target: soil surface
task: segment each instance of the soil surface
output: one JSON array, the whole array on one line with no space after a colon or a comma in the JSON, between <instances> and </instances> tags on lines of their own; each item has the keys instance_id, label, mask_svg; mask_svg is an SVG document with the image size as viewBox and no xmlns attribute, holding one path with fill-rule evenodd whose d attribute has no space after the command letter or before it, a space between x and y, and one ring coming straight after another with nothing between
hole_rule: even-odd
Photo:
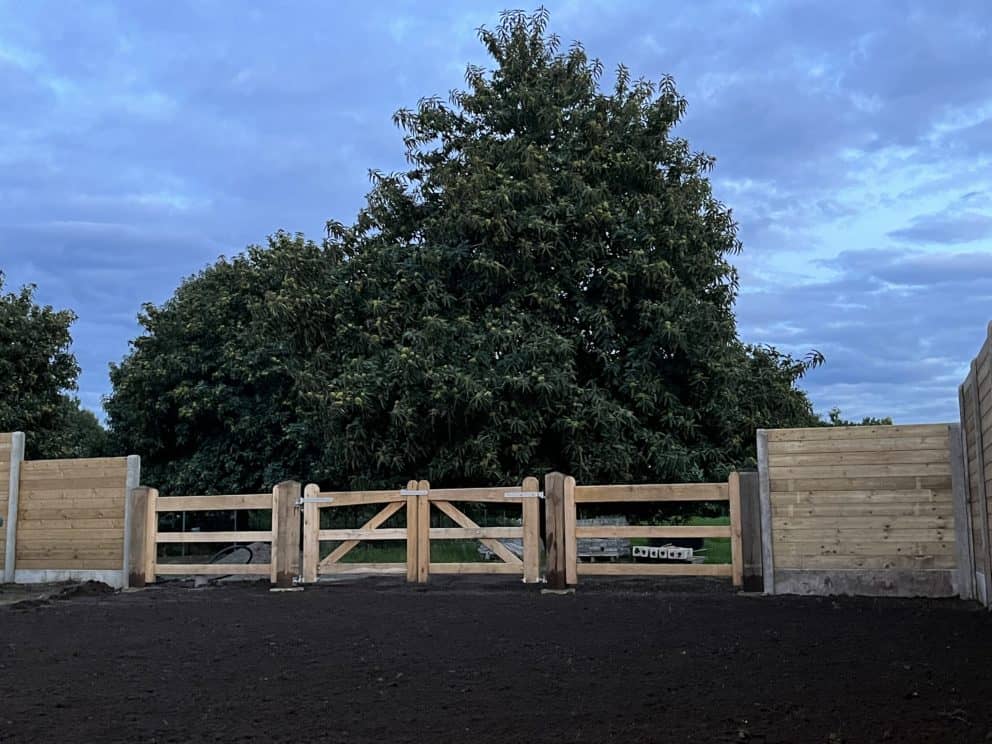
<instances>
[{"instance_id":1,"label":"soil surface","mask_svg":"<svg viewBox=\"0 0 992 744\"><path fill-rule=\"evenodd\" d=\"M720 582L585 581L574 595L550 596L511 581L482 582L462 577L434 577L426 588L385 581L349 580L296 592L272 592L262 583L192 589L177 583L110 595L88 590L41 603L0 606L0 742L175 742L202 741L502 743L555 742L964 742L992 740L992 615L974 605L952 601L740 596Z\"/></svg>"}]
</instances>

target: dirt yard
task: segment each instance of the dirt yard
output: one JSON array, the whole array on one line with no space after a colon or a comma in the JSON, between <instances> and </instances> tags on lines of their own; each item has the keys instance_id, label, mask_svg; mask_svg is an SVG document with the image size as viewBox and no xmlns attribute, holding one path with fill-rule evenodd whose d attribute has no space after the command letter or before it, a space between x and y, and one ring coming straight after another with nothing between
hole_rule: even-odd
<instances>
[{"instance_id":1,"label":"dirt yard","mask_svg":"<svg viewBox=\"0 0 992 744\"><path fill-rule=\"evenodd\" d=\"M963 742L992 740L992 615L958 602L743 597L729 592L723 583L588 582L574 596L548 596L506 580L493 584L446 576L420 588L391 582L352 581L291 593L270 593L265 585L224 586L195 590L174 585L123 594L76 591L61 597L0 606L0 742L205 741L502 743L557 742Z\"/></svg>"}]
</instances>

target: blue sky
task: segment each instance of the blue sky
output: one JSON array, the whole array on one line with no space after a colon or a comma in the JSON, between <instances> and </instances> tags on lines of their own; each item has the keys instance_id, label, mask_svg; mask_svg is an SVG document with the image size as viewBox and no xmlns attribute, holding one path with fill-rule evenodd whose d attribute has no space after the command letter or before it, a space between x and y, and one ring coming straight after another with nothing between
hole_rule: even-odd
<instances>
[{"instance_id":1,"label":"blue sky","mask_svg":"<svg viewBox=\"0 0 992 744\"><path fill-rule=\"evenodd\" d=\"M36 282L40 300L77 311L74 350L82 366L79 396L94 411L109 388L107 365L126 354L142 301L163 302L183 277L282 228L320 238L327 218L351 221L369 187L367 170L402 168L403 144L389 117L395 109L461 86L467 62L487 64L474 29L495 24L504 3L478 2L99 2L0 2L0 264L9 288ZM802 354L815 347L828 359L805 383L819 412L839 405L847 416L893 415L899 423L957 420L956 391L992 317L992 8L988 0L812 2L655 2L548 2L552 29L565 41L578 40L611 71L621 61L639 78L673 74L690 107L679 133L716 158L715 191L735 212L744 246L738 316L742 338Z\"/></svg>"}]
</instances>

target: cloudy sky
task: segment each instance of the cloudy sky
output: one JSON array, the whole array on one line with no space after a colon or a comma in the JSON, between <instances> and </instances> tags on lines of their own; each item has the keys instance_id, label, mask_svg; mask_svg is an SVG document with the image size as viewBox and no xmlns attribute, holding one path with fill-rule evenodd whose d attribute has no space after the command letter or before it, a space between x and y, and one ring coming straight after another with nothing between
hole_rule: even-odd
<instances>
[{"instance_id":1,"label":"cloudy sky","mask_svg":"<svg viewBox=\"0 0 992 744\"><path fill-rule=\"evenodd\" d=\"M402 168L402 143L389 118L395 109L461 85L466 63L487 64L474 29L496 23L504 2L212 2L27 2L0 0L0 263L8 288L35 282L40 300L78 312L74 348L83 370L79 396L96 411L109 387L107 365L126 354L141 303L164 301L183 277L282 228L319 238L328 217L350 222L369 187L367 170ZM621 61L639 78L673 74L690 107L679 133L717 158L716 193L734 209L744 246L738 314L742 337L802 354L815 347L828 361L805 382L819 412L839 405L846 416L891 415L900 423L957 419L956 389L992 318L992 6L988 0L809 2L574 1L549 3L552 30L565 41L578 40L611 71Z\"/></svg>"}]
</instances>

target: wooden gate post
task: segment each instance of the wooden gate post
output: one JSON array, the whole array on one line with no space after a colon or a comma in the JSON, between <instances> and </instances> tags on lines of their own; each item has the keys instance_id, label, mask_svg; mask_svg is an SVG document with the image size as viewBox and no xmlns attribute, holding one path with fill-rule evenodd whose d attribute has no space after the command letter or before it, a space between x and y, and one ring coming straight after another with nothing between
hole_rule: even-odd
<instances>
[{"instance_id":1,"label":"wooden gate post","mask_svg":"<svg viewBox=\"0 0 992 744\"><path fill-rule=\"evenodd\" d=\"M749 592L762 592L764 588L762 576L762 545L759 481L758 472L740 472L741 526L742 532L743 576L743 590Z\"/></svg>"},{"instance_id":2,"label":"wooden gate post","mask_svg":"<svg viewBox=\"0 0 992 744\"><path fill-rule=\"evenodd\" d=\"M522 521L523 537L522 541L524 570L523 577L524 583L535 583L539 581L540 561L540 500L537 493L540 487L537 478L527 477L522 482L521 491L527 495L522 501Z\"/></svg>"},{"instance_id":3,"label":"wooden gate post","mask_svg":"<svg viewBox=\"0 0 992 744\"><path fill-rule=\"evenodd\" d=\"M565 498L565 475L559 472L552 472L545 476L546 547L546 575L548 588L554 590L564 590L566 586L566 544L564 502Z\"/></svg>"},{"instance_id":4,"label":"wooden gate post","mask_svg":"<svg viewBox=\"0 0 992 744\"><path fill-rule=\"evenodd\" d=\"M294 481L284 481L273 487L273 515L276 520L276 531L272 545L272 561L275 567L275 584L281 588L288 588L293 586L295 578L300 575L300 513L297 502L301 494L301 483Z\"/></svg>"},{"instance_id":5,"label":"wooden gate post","mask_svg":"<svg viewBox=\"0 0 992 744\"><path fill-rule=\"evenodd\" d=\"M732 580L734 586L740 588L743 584L743 562L741 503L741 494L740 475L735 471L730 473L728 480L729 514L730 518L731 536L730 540L731 544Z\"/></svg>"},{"instance_id":6,"label":"wooden gate post","mask_svg":"<svg viewBox=\"0 0 992 744\"><path fill-rule=\"evenodd\" d=\"M417 583L427 583L430 575L430 483L426 480L420 480L417 484L417 490L422 492L416 496L417 500L416 526L417 536Z\"/></svg>"},{"instance_id":7,"label":"wooden gate post","mask_svg":"<svg viewBox=\"0 0 992 744\"><path fill-rule=\"evenodd\" d=\"M149 503L150 488L142 486L130 490L128 494L130 519L129 532L126 537L129 547L127 573L127 586L135 588L143 588L146 584L146 572L145 568L147 563L146 550L155 549L154 542L150 547L147 536L149 522L148 515L149 505L153 510L155 505Z\"/></svg>"}]
</instances>

